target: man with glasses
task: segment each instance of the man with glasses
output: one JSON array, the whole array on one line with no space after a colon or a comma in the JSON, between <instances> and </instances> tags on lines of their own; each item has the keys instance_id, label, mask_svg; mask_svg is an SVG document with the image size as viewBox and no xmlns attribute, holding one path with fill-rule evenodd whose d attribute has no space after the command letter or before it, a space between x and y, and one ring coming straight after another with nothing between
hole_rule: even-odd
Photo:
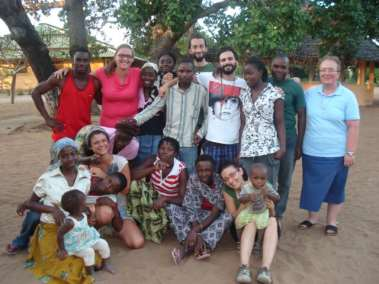
<instances>
[{"instance_id":1,"label":"man with glasses","mask_svg":"<svg viewBox=\"0 0 379 284\"><path fill-rule=\"evenodd\" d=\"M305 128L305 104L304 93L302 87L292 79L288 78L289 70L289 58L285 55L277 55L272 61L271 69L272 73L271 83L275 86L281 88L285 95L285 101L284 112L286 132L286 152L280 162L280 166L278 178L278 192L280 196L280 200L276 206L276 215L279 219L282 218L286 209L289 193L291 185L293 172L296 160L300 159L302 154L302 146Z\"/></svg>"}]
</instances>

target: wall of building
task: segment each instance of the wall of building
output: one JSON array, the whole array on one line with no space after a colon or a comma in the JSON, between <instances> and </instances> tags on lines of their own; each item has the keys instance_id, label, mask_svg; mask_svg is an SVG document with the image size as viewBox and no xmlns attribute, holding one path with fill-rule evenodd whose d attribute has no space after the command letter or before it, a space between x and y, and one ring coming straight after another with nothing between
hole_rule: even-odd
<instances>
[{"instance_id":1,"label":"wall of building","mask_svg":"<svg viewBox=\"0 0 379 284\"><path fill-rule=\"evenodd\" d=\"M36 79L30 66L26 70L17 74L16 83L16 94L21 93L29 93L38 83L37 79ZM9 92L12 78L13 77L9 76L0 81L0 92ZM91 61L91 70L95 70L104 66L106 60L100 59ZM66 62L56 63L55 66L57 70L63 68L71 68L71 61L64 61Z\"/></svg>"}]
</instances>

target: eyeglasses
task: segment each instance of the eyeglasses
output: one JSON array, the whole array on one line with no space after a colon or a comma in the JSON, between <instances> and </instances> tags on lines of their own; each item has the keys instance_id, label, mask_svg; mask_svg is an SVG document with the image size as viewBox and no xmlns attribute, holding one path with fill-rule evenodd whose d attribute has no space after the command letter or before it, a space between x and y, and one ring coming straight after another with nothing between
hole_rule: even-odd
<instances>
[{"instance_id":1,"label":"eyeglasses","mask_svg":"<svg viewBox=\"0 0 379 284\"><path fill-rule=\"evenodd\" d=\"M120 59L124 59L124 58L128 59L132 59L133 57L133 55L123 54L119 54L117 55Z\"/></svg>"},{"instance_id":2,"label":"eyeglasses","mask_svg":"<svg viewBox=\"0 0 379 284\"><path fill-rule=\"evenodd\" d=\"M322 68L324 69L320 69L319 72L322 73L338 73L339 71L340 70L336 70L332 68Z\"/></svg>"}]
</instances>

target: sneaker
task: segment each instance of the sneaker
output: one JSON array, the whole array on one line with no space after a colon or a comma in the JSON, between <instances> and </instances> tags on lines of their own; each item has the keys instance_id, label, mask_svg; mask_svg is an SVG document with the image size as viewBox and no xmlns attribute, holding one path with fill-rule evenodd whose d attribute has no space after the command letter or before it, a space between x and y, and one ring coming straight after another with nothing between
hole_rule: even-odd
<instances>
[{"instance_id":1,"label":"sneaker","mask_svg":"<svg viewBox=\"0 0 379 284\"><path fill-rule=\"evenodd\" d=\"M260 283L267 284L271 284L272 282L271 272L265 267L261 267L258 271L257 276L257 281Z\"/></svg>"},{"instance_id":2,"label":"sneaker","mask_svg":"<svg viewBox=\"0 0 379 284\"><path fill-rule=\"evenodd\" d=\"M249 269L246 265L241 265L238 272L236 277L236 281L239 283L250 283L252 282L251 273Z\"/></svg>"}]
</instances>

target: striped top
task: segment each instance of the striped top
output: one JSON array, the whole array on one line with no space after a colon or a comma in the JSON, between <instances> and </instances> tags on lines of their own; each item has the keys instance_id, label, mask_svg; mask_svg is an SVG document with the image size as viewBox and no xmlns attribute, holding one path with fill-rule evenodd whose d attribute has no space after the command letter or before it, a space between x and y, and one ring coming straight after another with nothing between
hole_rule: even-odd
<instances>
[{"instance_id":1,"label":"striped top","mask_svg":"<svg viewBox=\"0 0 379 284\"><path fill-rule=\"evenodd\" d=\"M202 125L197 133L200 137L204 137L206 135L208 115L208 93L203 87L195 83L191 83L190 87L185 90L180 89L177 84L170 88L164 97L157 97L151 105L135 116L138 125L140 125L152 118L152 117L166 106L166 122L165 127L163 130L163 135L178 140L181 147L190 147L194 146L194 137L200 114L200 110L203 109L204 116L203 117Z\"/></svg>"},{"instance_id":2,"label":"striped top","mask_svg":"<svg viewBox=\"0 0 379 284\"><path fill-rule=\"evenodd\" d=\"M168 175L164 179L162 176L162 171L154 171L151 175L150 181L156 191L161 195L169 197L177 197L179 194L179 179L180 173L184 171L185 167L184 163L174 158L174 163L172 168ZM159 159L158 156L156 161Z\"/></svg>"}]
</instances>

